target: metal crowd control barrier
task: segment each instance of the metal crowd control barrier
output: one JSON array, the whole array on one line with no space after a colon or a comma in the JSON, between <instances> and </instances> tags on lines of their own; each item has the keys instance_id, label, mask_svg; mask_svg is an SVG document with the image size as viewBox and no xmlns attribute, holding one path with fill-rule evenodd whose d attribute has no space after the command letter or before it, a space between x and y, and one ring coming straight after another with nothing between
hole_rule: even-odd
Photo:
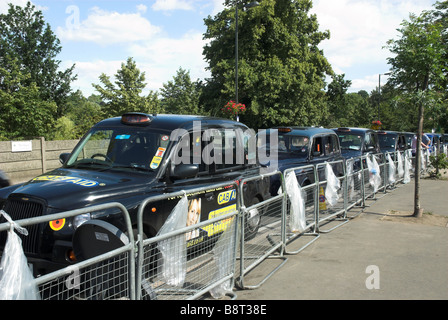
<instances>
[{"instance_id":1,"label":"metal crowd control barrier","mask_svg":"<svg viewBox=\"0 0 448 320\"><path fill-rule=\"evenodd\" d=\"M290 224L291 214L291 198L286 194L284 203L286 217L285 220L285 241L284 239L285 246L284 253L292 255L300 252L310 245L320 237L319 233L317 231L317 211L319 191L317 180L318 182L316 167L313 165L299 167L286 169L283 173L285 177L292 173L296 177L306 173L313 178L314 182L300 187L302 193L302 197L304 208L304 226L303 230L299 232L297 231L291 230ZM302 236L313 237L309 241L304 243L302 246L295 250L288 250L288 244L292 244L293 241ZM284 178L282 188L286 192L287 189Z\"/></svg>"},{"instance_id":2,"label":"metal crowd control barrier","mask_svg":"<svg viewBox=\"0 0 448 320\"><path fill-rule=\"evenodd\" d=\"M236 280L236 284L239 288L246 289L254 289L259 287L286 263L287 259L283 254L284 240L283 232L284 228L284 208L284 193L281 193L261 202L248 204L244 200L244 196L240 197L241 205L241 220L240 231L241 233L239 251L238 255L239 259L239 275ZM274 258L283 260L281 264L275 268L263 279L257 285L249 285L245 284L245 276L259 264L269 258ZM240 193L242 196L246 184L265 179L283 179L281 172L277 171L266 174L246 179L240 181ZM253 219L254 211L260 218L257 234L253 235L253 233L248 234L248 219Z\"/></svg>"},{"instance_id":3,"label":"metal crowd control barrier","mask_svg":"<svg viewBox=\"0 0 448 320\"><path fill-rule=\"evenodd\" d=\"M209 292L214 296L229 295L234 296L231 290L234 282L235 257L237 239L238 223L238 204L231 209L217 213L214 218L146 239L142 239L143 232L143 217L145 209L149 204L167 200L174 201L188 195L194 195L214 189L218 189L231 186L236 190L237 184L230 182L223 184L218 184L204 188L190 189L186 192L177 192L149 198L141 203L138 213L138 242L137 295L137 299L166 300L191 300L199 298ZM199 234L198 242L187 248L186 238L193 233ZM209 237L203 234L204 230L214 233ZM199 239L204 239L200 243Z\"/></svg>"},{"instance_id":4,"label":"metal crowd control barrier","mask_svg":"<svg viewBox=\"0 0 448 320\"><path fill-rule=\"evenodd\" d=\"M140 205L137 218L138 232L135 239L129 215L125 207L119 203L111 203L45 216L14 221L23 227L115 207L122 212L126 225L129 242L119 248L34 279L42 299L68 299L196 299L208 293L215 297L226 295L237 297L232 291L234 285L244 289L257 289L287 262L286 255L300 252L316 240L323 233L329 232L349 221L346 211L357 205L366 208L365 199L370 198L376 199L376 195L382 188L387 189L391 184L387 182L388 164L381 155L367 155L345 161L328 162L332 167L338 165L343 167L342 176L337 177L341 187L337 190L338 200L331 206L325 202L325 190L329 181L321 177L327 163L287 169L283 174L278 171L245 179L238 183L230 182L147 198ZM148 239L144 239L143 222L146 207L156 202L175 201L215 190L239 189L236 204L209 217L210 219L191 226L181 227ZM316 182L302 187L305 212L305 229L294 233L290 226L292 204L286 189L285 178L288 174L301 172L309 170ZM246 202L243 195L247 184L265 180L279 179L283 192L271 192L271 198L260 201ZM246 275L267 259L278 259L282 262L256 285L246 285ZM211 229L217 232L188 248L185 241L191 233ZM377 159L381 182L375 186L371 184L372 168L367 167L367 159ZM296 251L288 250L294 241L301 236L314 236L309 242ZM332 221L341 222L329 230L322 230L322 225ZM165 257L161 250L165 244L169 245L171 257ZM11 227L9 222L0 224L0 231L6 231ZM249 232L249 226L253 232L254 222L257 223L257 233ZM167 264L168 258L173 264ZM186 262L179 265L180 260Z\"/></svg>"},{"instance_id":5,"label":"metal crowd control barrier","mask_svg":"<svg viewBox=\"0 0 448 320\"><path fill-rule=\"evenodd\" d=\"M110 203L106 204L49 215L26 219L18 220L14 222L22 227L39 224L75 216L86 213L90 213L111 208L117 208L122 212L127 229L128 243L119 248L63 268L59 270L40 276L34 280L42 300L94 300L135 299L135 249L132 228L128 212L122 204L118 203ZM10 229L10 222L0 224L0 231L4 231Z\"/></svg>"},{"instance_id":6,"label":"metal crowd control barrier","mask_svg":"<svg viewBox=\"0 0 448 320\"><path fill-rule=\"evenodd\" d=\"M346 160L346 181L347 189L345 194L346 198L347 207L347 211L356 206L364 206L364 188L363 169L363 159L361 156L352 158ZM355 217L354 215L349 218Z\"/></svg>"},{"instance_id":7,"label":"metal crowd control barrier","mask_svg":"<svg viewBox=\"0 0 448 320\"><path fill-rule=\"evenodd\" d=\"M344 159L339 161L335 161L322 163L316 165L317 175L319 179L318 181L319 195L320 195L319 204L317 207L317 220L318 232L323 233L329 232L349 221L346 216L347 202L346 204L347 184L345 163ZM334 174L339 181L340 186L337 192L337 196L332 205L329 200L325 198L326 190L328 186L328 182L325 177L325 170L328 163L332 169L337 166L342 167L342 176L336 176L337 172ZM322 230L321 227L324 223L328 223L330 221L340 221L340 223L328 230Z\"/></svg>"}]
</instances>

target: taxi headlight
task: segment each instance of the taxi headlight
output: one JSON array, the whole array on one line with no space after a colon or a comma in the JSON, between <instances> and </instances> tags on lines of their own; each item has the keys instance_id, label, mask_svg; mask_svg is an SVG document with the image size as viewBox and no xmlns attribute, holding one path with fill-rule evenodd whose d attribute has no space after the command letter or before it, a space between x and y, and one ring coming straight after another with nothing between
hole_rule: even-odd
<instances>
[{"instance_id":1,"label":"taxi headlight","mask_svg":"<svg viewBox=\"0 0 448 320\"><path fill-rule=\"evenodd\" d=\"M75 230L81 225L85 222L91 219L91 214L89 213L84 213L86 214L81 214L74 217L73 220L73 226Z\"/></svg>"}]
</instances>

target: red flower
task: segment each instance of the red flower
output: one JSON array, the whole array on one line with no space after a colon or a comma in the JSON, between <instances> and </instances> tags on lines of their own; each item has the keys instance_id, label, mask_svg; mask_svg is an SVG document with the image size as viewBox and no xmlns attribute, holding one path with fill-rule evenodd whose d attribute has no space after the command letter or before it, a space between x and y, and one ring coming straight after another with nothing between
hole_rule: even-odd
<instances>
[{"instance_id":1,"label":"red flower","mask_svg":"<svg viewBox=\"0 0 448 320\"><path fill-rule=\"evenodd\" d=\"M243 113L246 111L246 107L244 104L240 103L236 103L233 101L229 101L221 110L225 113L234 115Z\"/></svg>"}]
</instances>

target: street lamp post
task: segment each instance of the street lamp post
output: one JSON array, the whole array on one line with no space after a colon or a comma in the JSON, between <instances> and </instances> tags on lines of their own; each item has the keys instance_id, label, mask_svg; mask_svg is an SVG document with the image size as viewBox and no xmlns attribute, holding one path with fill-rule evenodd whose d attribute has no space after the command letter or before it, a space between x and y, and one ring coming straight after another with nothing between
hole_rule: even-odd
<instances>
[{"instance_id":1,"label":"street lamp post","mask_svg":"<svg viewBox=\"0 0 448 320\"><path fill-rule=\"evenodd\" d=\"M379 85L378 90L379 94L378 101L378 121L380 121L380 110L381 94L381 75L390 75L391 73L389 72L387 73L379 74Z\"/></svg>"},{"instance_id":2,"label":"street lamp post","mask_svg":"<svg viewBox=\"0 0 448 320\"><path fill-rule=\"evenodd\" d=\"M235 102L237 105L239 101L238 94L238 1L236 1L235 4ZM249 9L257 6L260 4L256 1L254 1L244 6L244 8L245 8ZM238 109L237 112L237 121L239 121Z\"/></svg>"}]
</instances>

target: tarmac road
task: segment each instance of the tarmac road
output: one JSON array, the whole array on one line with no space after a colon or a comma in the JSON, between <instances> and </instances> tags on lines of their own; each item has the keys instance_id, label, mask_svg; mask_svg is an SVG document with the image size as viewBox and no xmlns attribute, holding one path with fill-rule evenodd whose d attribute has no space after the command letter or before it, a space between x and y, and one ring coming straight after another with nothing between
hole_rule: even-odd
<instances>
[{"instance_id":1,"label":"tarmac road","mask_svg":"<svg viewBox=\"0 0 448 320\"><path fill-rule=\"evenodd\" d=\"M425 212L422 219L418 220L410 216L414 205L414 181L408 184L400 184L396 189L378 193L375 200L368 200L366 208L352 208L348 215L353 217L350 221L328 233L324 233L311 245L296 255L288 255L286 263L259 287L253 290L234 290L238 300L358 300L400 300L404 299L419 300L448 300L448 178L444 180L421 179L421 205ZM245 282L250 282L252 276L255 284L272 270L273 266L280 263L279 259L268 259L245 276Z\"/></svg>"}]
</instances>

